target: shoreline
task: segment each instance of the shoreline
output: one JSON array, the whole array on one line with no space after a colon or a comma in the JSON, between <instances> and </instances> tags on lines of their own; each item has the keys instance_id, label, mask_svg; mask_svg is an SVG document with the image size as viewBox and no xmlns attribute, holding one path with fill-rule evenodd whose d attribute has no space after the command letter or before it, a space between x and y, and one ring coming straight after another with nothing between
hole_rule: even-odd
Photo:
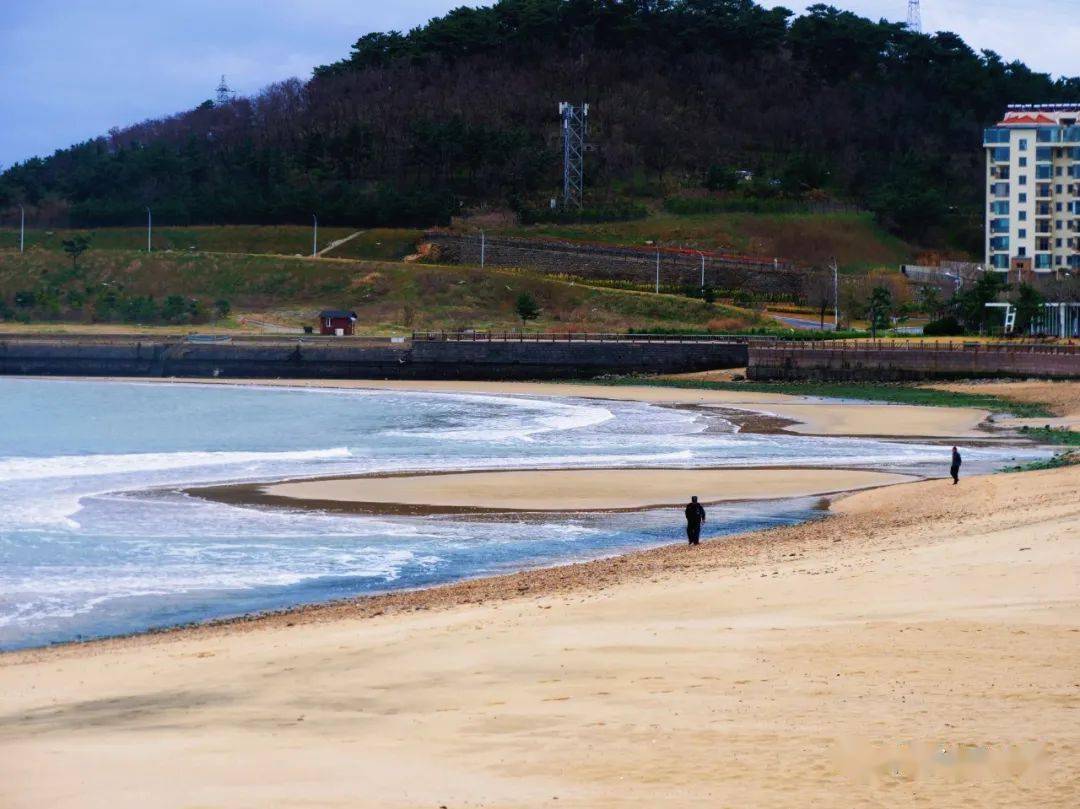
<instances>
[{"instance_id":1,"label":"shoreline","mask_svg":"<svg viewBox=\"0 0 1080 809\"><path fill-rule=\"evenodd\" d=\"M477 519L500 519L500 514L517 519L547 513L629 512L681 507L684 503L644 503L626 506L605 505L592 508L528 508L357 501L349 499L280 496L263 490L296 484L324 485L331 482L468 475L494 475L570 473L601 474L613 471L638 471L651 474L675 471L688 473L762 471L820 473L839 472L888 478L882 482L840 486L828 489L701 500L705 505L818 497L820 510L828 512L833 502L867 489L900 486L934 478L908 472L879 472L860 467L749 466L676 468L646 467L591 468L583 467L506 470L460 470L380 472L358 475L294 478L174 488L176 492L232 505L295 509L367 515L395 515L418 516L459 514ZM365 380L280 380L100 378L55 378L61 381L94 381L145 384L224 385L237 387L407 391L478 395L503 395L621 401L635 401L718 416L735 423L739 431L846 437L832 428L823 433L791 433L788 428L804 422L756 408L773 406L773 402L809 398L784 394L766 394L641 386L606 386L587 383L412 382ZM499 579L508 574L480 575L446 583L251 612L187 624L171 625L122 634L0 651L0 659L22 652L74 647L149 636L160 636L208 627L255 623L271 618L309 612L370 599L399 598L428 591L491 578ZM520 574L577 566L666 547L682 547L681 541L582 561L550 563L521 570ZM886 408L890 417L912 409L928 416L954 414L952 408L874 403L866 406L881 414ZM919 441L934 444L948 442L949 436L884 435L868 434L853 437ZM979 414L979 431L963 440L970 444L997 443L980 429L989 413L975 410L964 415ZM811 407L860 407L858 403L824 401ZM719 535L725 541L759 533ZM707 526L702 541L708 541Z\"/></svg>"},{"instance_id":2,"label":"shoreline","mask_svg":"<svg viewBox=\"0 0 1080 809\"><path fill-rule=\"evenodd\" d=\"M896 489L944 479L906 476L909 480L820 496L816 509L824 515L770 528L730 534L708 534L708 521L703 527L700 547L690 547L684 540L628 550L588 559L563 561L504 573L482 574L437 584L351 596L176 625L169 625L126 633L0 651L0 674L6 666L49 659L51 655L95 654L142 644L212 637L269 628L292 627L351 618L368 619L388 615L441 610L513 599L522 596L536 597L570 592L600 590L616 582L625 583L624 577L649 574L666 568L683 553L695 554L707 547L710 566L723 559L722 567L740 567L770 549L774 541L783 544L806 540L807 527L841 522L846 515L835 507L852 496L884 489ZM750 556L740 557L743 548L752 548Z\"/></svg>"},{"instance_id":3,"label":"shoreline","mask_svg":"<svg viewBox=\"0 0 1080 809\"><path fill-rule=\"evenodd\" d=\"M632 512L684 507L685 497L657 502L653 498L673 494L674 483L683 491L693 484L703 505L837 496L871 488L915 482L923 476L850 467L736 466L728 467L596 467L452 470L425 472L373 473L190 487L179 490L184 494L236 506L260 506L369 515L509 515ZM724 486L727 494L709 494Z\"/></svg>"},{"instance_id":4,"label":"shoreline","mask_svg":"<svg viewBox=\"0 0 1080 809\"><path fill-rule=\"evenodd\" d=\"M1080 729L1065 720L1080 708L1076 671L1080 668L1080 465L1042 471L917 480L830 497L824 518L713 538L705 531L700 547L678 542L579 561L142 632L0 653L0 805L13 807L142 809L149 794L165 809L237 805L390 807L486 805L497 806L653 807L834 805L837 793L852 807L912 804L1073 807L1080 759Z\"/></svg>"},{"instance_id":5,"label":"shoreline","mask_svg":"<svg viewBox=\"0 0 1080 809\"><path fill-rule=\"evenodd\" d=\"M670 545L604 559L155 634L9 653L0 664L0 804L20 807L141 807L152 793L163 807L308 804L370 807L465 804L610 806L613 793L627 806L767 805L829 804L842 791L849 806L893 805L904 795L941 807L976 798L987 805L1073 806L1080 731L1064 719L1080 706L1075 680L1080 603L1077 591L1080 466L1043 472L925 481L861 492L835 502L833 517L690 546Z\"/></svg>"},{"instance_id":6,"label":"shoreline","mask_svg":"<svg viewBox=\"0 0 1080 809\"><path fill-rule=\"evenodd\" d=\"M14 379L66 382L79 381L155 385L227 386L305 390L358 390L444 394L495 395L639 402L645 404L698 407L707 410L743 412L758 429L789 431L797 435L889 439L994 439L984 428L991 414L987 409L825 399L787 394L639 385L607 385L591 382L529 382L374 380L341 380L107 377L8 377Z\"/></svg>"}]
</instances>

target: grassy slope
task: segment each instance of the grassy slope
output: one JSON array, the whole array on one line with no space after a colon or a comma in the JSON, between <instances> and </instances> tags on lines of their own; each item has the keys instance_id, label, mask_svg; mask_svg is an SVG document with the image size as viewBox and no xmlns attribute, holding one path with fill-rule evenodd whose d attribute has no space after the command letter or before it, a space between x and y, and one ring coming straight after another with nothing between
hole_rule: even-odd
<instances>
[{"instance_id":1,"label":"grassy slope","mask_svg":"<svg viewBox=\"0 0 1080 809\"><path fill-rule=\"evenodd\" d=\"M880 266L893 267L914 257L915 248L881 230L869 214L777 214L721 213L683 216L663 213L638 221L584 225L547 225L489 228L491 234L574 239L614 244L641 245L647 241L708 249L720 249L820 263L836 256L844 271L858 271ZM153 248L158 250L310 255L312 230L307 226L232 225L228 226L154 227ZM329 257L398 260L413 252L423 233L420 229L362 229L358 237L328 252ZM142 250L146 243L144 226L82 230L29 228L26 246L61 251L61 241L79 232L91 236L93 250ZM353 228L325 227L319 230L319 249L358 231ZM18 230L0 228L0 250L18 247Z\"/></svg>"},{"instance_id":2,"label":"grassy slope","mask_svg":"<svg viewBox=\"0 0 1080 809\"><path fill-rule=\"evenodd\" d=\"M516 272L433 265L323 259L316 261L289 257L214 253L141 253L130 251L91 250L80 260L81 278L64 281L64 288L118 284L131 294L152 295L159 300L173 293L212 302L222 297L231 302L234 313L263 315L265 319L293 326L310 324L318 308L343 307L358 311L361 331L369 333L407 332L412 329L515 328L514 300L524 290L534 295L543 311L540 319L530 324L530 329L613 331L660 326L696 332L710 325L722 329L761 324L760 317L744 310L692 301L682 297L592 288ZM16 291L38 287L49 277L62 278L71 265L66 256L47 250L32 250L22 256L12 251L0 251L0 293L10 304Z\"/></svg>"},{"instance_id":3,"label":"grassy slope","mask_svg":"<svg viewBox=\"0 0 1080 809\"><path fill-rule=\"evenodd\" d=\"M845 271L859 271L881 266L892 267L915 258L915 248L888 234L876 224L870 214L860 213L831 214L776 214L720 213L684 216L663 214L636 221L583 225L543 225L501 228L497 232L503 235L562 238L616 244L642 244L647 241L709 249L726 249L750 254L783 257L813 263L824 262L835 256Z\"/></svg>"},{"instance_id":4,"label":"grassy slope","mask_svg":"<svg viewBox=\"0 0 1080 809\"><path fill-rule=\"evenodd\" d=\"M307 226L283 226L233 225L229 226L154 227L152 245L155 250L198 251L292 255L310 255L312 246L312 229ZM84 230L58 229L27 229L26 246L58 251L62 249L61 241L79 233L90 236L92 250L143 250L146 243L146 227L104 228ZM319 248L325 248L330 242L355 233L356 228L319 228ZM16 229L0 229L0 249L17 248L19 234ZM382 256L373 254L365 257L377 258Z\"/></svg>"},{"instance_id":5,"label":"grassy slope","mask_svg":"<svg viewBox=\"0 0 1080 809\"><path fill-rule=\"evenodd\" d=\"M332 258L371 259L389 261L398 261L416 252L417 245L422 239L424 231L417 229L391 228L374 228L360 231L358 236L339 246L328 251L324 255Z\"/></svg>"}]
</instances>

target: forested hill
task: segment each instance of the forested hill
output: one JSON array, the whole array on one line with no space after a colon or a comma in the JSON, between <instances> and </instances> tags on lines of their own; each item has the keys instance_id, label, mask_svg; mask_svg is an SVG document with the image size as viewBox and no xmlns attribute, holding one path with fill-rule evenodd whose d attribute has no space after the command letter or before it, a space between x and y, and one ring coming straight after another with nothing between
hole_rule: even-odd
<instances>
[{"instance_id":1,"label":"forested hill","mask_svg":"<svg viewBox=\"0 0 1080 809\"><path fill-rule=\"evenodd\" d=\"M460 8L409 32L363 35L345 60L318 68L310 81L286 81L220 106L209 102L173 116L111 131L107 136L11 167L0 178L0 210L22 201L37 207L38 220L92 226L136 223L150 205L161 224L308 222L313 211L328 225L431 224L478 203L527 207L553 196L561 178L557 101L589 101L593 150L588 154L587 196L591 204L698 188L731 189L735 170L751 169L756 181L737 191L742 196L830 197L873 208L891 228L917 240L942 219L979 221L983 188L981 128L997 120L1008 102L1080 101L1080 78L1052 78L987 51L978 52L951 33L923 35L819 4L798 18L785 9L765 9L748 0L501 0L489 8Z\"/></svg>"}]
</instances>

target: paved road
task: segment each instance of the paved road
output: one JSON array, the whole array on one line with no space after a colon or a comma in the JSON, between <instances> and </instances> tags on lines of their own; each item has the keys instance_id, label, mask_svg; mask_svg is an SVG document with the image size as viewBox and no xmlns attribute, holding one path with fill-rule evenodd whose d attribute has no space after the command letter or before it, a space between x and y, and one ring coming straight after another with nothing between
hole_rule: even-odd
<instances>
[{"instance_id":1,"label":"paved road","mask_svg":"<svg viewBox=\"0 0 1080 809\"><path fill-rule=\"evenodd\" d=\"M781 323L795 329L804 330L822 330L822 325L819 320L773 314L772 317ZM834 330L834 324L826 321L824 325L823 330Z\"/></svg>"}]
</instances>

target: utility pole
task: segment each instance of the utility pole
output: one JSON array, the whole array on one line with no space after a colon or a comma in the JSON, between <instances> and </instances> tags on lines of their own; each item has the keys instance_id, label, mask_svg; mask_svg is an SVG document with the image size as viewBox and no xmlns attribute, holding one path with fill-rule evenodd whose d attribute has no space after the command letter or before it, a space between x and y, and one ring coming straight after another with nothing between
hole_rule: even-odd
<instances>
[{"instance_id":1,"label":"utility pole","mask_svg":"<svg viewBox=\"0 0 1080 809\"><path fill-rule=\"evenodd\" d=\"M20 254L24 253L25 233L25 207L20 203L20 213L21 211L20 220Z\"/></svg>"},{"instance_id":2,"label":"utility pole","mask_svg":"<svg viewBox=\"0 0 1080 809\"><path fill-rule=\"evenodd\" d=\"M313 240L312 257L317 257L317 230L318 226L317 217L314 213L313 216Z\"/></svg>"},{"instance_id":3,"label":"utility pole","mask_svg":"<svg viewBox=\"0 0 1080 809\"><path fill-rule=\"evenodd\" d=\"M834 286L834 332L839 330L839 297L838 274L838 266L834 257L831 263L833 272Z\"/></svg>"},{"instance_id":4,"label":"utility pole","mask_svg":"<svg viewBox=\"0 0 1080 809\"><path fill-rule=\"evenodd\" d=\"M702 293L704 293L705 285L705 257L702 251L698 251L701 261L700 269L701 273L700 286Z\"/></svg>"},{"instance_id":5,"label":"utility pole","mask_svg":"<svg viewBox=\"0 0 1080 809\"><path fill-rule=\"evenodd\" d=\"M152 214L151 209L147 206L147 252L150 253L152 249L151 241L152 235Z\"/></svg>"}]
</instances>

